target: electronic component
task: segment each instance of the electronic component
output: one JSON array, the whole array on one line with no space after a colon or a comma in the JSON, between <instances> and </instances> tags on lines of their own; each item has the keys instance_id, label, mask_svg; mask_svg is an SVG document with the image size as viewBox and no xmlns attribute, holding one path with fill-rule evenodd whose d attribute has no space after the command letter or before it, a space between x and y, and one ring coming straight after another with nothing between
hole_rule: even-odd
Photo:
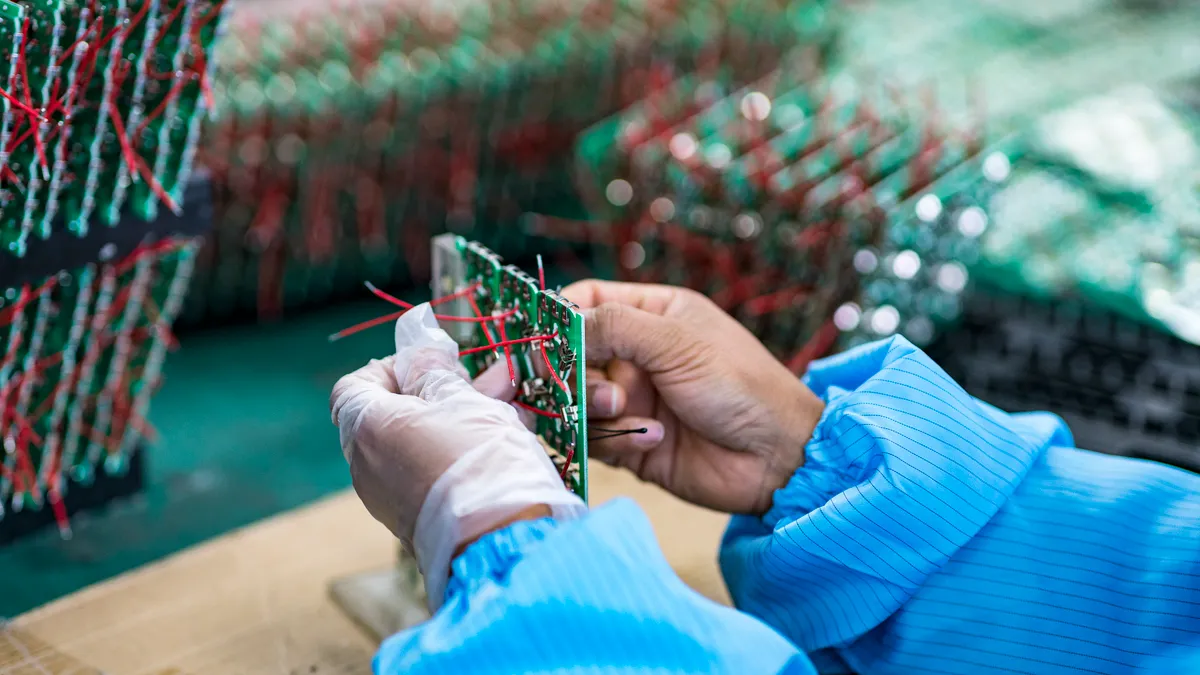
<instances>
[{"instance_id":1,"label":"electronic component","mask_svg":"<svg viewBox=\"0 0 1200 675\"><path fill-rule=\"evenodd\" d=\"M576 306L555 292L544 288L544 278L536 279L512 266L504 266L499 256L483 246L455 235L442 235L432 240L433 294L443 317L443 326L463 347L463 362L473 377L498 361L505 361L520 389L514 404L536 416L536 429L569 488L587 500L587 439L584 321Z\"/></svg>"}]
</instances>

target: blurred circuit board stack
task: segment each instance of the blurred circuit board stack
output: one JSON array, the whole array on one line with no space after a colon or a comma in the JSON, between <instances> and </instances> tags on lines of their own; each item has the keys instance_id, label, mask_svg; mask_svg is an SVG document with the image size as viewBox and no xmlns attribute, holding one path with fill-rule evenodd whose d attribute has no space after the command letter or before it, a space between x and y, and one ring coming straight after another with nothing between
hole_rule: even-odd
<instances>
[{"instance_id":1,"label":"blurred circuit board stack","mask_svg":"<svg viewBox=\"0 0 1200 675\"><path fill-rule=\"evenodd\" d=\"M612 274L629 280L678 284L702 291L740 319L798 373L812 359L834 349L900 332L919 344L928 344L940 327L955 323L988 217L986 209L993 192L1006 181L1019 149L1010 143L988 143L977 120L949 121L928 100L919 105L880 88L858 86L846 80L808 79L800 68L786 67L747 87L734 89L702 76L687 76L590 130L579 143L577 176L597 224L585 231L610 257Z\"/></svg>"},{"instance_id":2,"label":"blurred circuit board stack","mask_svg":"<svg viewBox=\"0 0 1200 675\"><path fill-rule=\"evenodd\" d=\"M973 273L982 288L970 297L962 325L940 337L929 353L974 395L1008 411L1049 410L1066 418L1080 447L1159 461L1200 472L1200 304L1200 80L1193 78L1156 87L1132 86L1089 97L1038 118L1025 135L1026 154L1012 166L1012 179L992 198L992 219Z\"/></svg>"},{"instance_id":3,"label":"blurred circuit board stack","mask_svg":"<svg viewBox=\"0 0 1200 675\"><path fill-rule=\"evenodd\" d=\"M1028 133L1026 160L1015 164L1013 181L993 199L994 221L976 271L980 277L1011 293L1040 299L1074 297L1134 320L1145 322L1200 345L1200 109L1196 105L1193 83L1154 90L1136 86L1088 98L1042 117Z\"/></svg>"},{"instance_id":4,"label":"blurred circuit board stack","mask_svg":"<svg viewBox=\"0 0 1200 675\"><path fill-rule=\"evenodd\" d=\"M356 290L364 277L382 282L428 278L428 239L446 227L511 257L532 250L517 218L523 211L571 208L570 151L578 132L682 72L720 69L733 81L748 81L770 70L785 51L804 45L812 62L823 59L834 39L830 0L674 0L570 1L550 0L425 4L362 0L331 8L311 7L255 12L249 4L235 19L224 43L214 90L221 120L208 130L202 160L214 170L218 191L218 228L203 257L189 320L251 310L274 316L289 307L319 303Z\"/></svg>"},{"instance_id":5,"label":"blurred circuit board stack","mask_svg":"<svg viewBox=\"0 0 1200 675\"><path fill-rule=\"evenodd\" d=\"M204 112L212 45L224 11L219 0L158 0L102 2L87 0L0 1L0 86L3 90L3 118L0 122L0 461L0 544L48 521L66 527L67 509L95 504L136 487L136 467L131 482L130 467L151 431L144 420L172 339L170 327L182 304L205 218L183 220L181 206L192 182L191 165Z\"/></svg>"}]
</instances>

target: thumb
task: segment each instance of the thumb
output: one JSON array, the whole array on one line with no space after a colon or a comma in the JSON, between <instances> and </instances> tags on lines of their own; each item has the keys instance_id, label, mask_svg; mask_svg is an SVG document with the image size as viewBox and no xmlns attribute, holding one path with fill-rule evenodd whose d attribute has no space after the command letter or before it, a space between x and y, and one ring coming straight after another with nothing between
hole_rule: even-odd
<instances>
[{"instance_id":1,"label":"thumb","mask_svg":"<svg viewBox=\"0 0 1200 675\"><path fill-rule=\"evenodd\" d=\"M587 360L594 363L604 363L616 359L630 362L651 374L670 370L678 357L678 348L688 338L675 319L645 311L625 304L605 303L593 309L584 310Z\"/></svg>"},{"instance_id":2,"label":"thumb","mask_svg":"<svg viewBox=\"0 0 1200 675\"><path fill-rule=\"evenodd\" d=\"M650 418L629 416L603 423L604 427L589 426L588 454L590 459L594 458L610 465L625 468L635 468L647 453L661 445L665 437L665 428L661 421Z\"/></svg>"},{"instance_id":3,"label":"thumb","mask_svg":"<svg viewBox=\"0 0 1200 675\"><path fill-rule=\"evenodd\" d=\"M432 308L427 302L407 311L397 320L395 332L396 353L394 363L394 372L400 393L418 397L430 402L443 400L462 392L472 390L465 370L459 361L457 344L438 324Z\"/></svg>"}]
</instances>

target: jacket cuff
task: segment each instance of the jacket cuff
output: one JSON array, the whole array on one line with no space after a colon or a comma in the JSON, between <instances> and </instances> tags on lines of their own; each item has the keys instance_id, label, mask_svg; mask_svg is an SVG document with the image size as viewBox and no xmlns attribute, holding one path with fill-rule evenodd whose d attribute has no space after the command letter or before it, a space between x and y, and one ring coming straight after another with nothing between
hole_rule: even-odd
<instances>
[{"instance_id":1,"label":"jacket cuff","mask_svg":"<svg viewBox=\"0 0 1200 675\"><path fill-rule=\"evenodd\" d=\"M469 591L472 586L484 580L501 580L525 555L527 550L544 540L548 535L559 527L559 522L551 517L532 520L523 520L484 535L467 547L451 564L451 576L447 583L445 597L449 598L457 594Z\"/></svg>"},{"instance_id":2,"label":"jacket cuff","mask_svg":"<svg viewBox=\"0 0 1200 675\"><path fill-rule=\"evenodd\" d=\"M957 510L966 522L946 523L945 529L974 533L991 518L1021 481L1040 452L1064 425L1056 419L1043 426L1012 417L970 397L922 352L902 337L893 337L814 363L804 381L827 405L805 451L805 461L785 486L775 492L771 509L762 518L771 529L816 511L838 497L852 506L878 508L882 499L894 499L889 505L895 509L910 501L913 507Z\"/></svg>"},{"instance_id":3,"label":"jacket cuff","mask_svg":"<svg viewBox=\"0 0 1200 675\"><path fill-rule=\"evenodd\" d=\"M884 621L982 529L1007 502L1047 446L1070 440L1061 421L1050 416L1024 417L1007 415L970 397L921 351L900 336L864 346L813 364L805 382L827 405L806 450L805 463L774 496L772 506L763 517L734 517L722 545L721 565L735 603L765 616L790 615L788 634L806 651L848 644Z\"/></svg>"}]
</instances>

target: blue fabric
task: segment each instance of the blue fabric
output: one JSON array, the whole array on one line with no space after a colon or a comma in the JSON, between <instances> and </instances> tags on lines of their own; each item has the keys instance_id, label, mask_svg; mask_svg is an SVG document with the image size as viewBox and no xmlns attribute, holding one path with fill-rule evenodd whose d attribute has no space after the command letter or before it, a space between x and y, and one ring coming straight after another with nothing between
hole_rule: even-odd
<instances>
[{"instance_id":1,"label":"blue fabric","mask_svg":"<svg viewBox=\"0 0 1200 675\"><path fill-rule=\"evenodd\" d=\"M899 337L813 364L806 381L828 404L801 467L764 517L734 517L719 559L739 612L715 605L686 588L667 566L644 515L630 502L615 502L572 524L545 520L514 525L479 540L455 561L445 607L429 622L386 640L375 661L377 673L748 673L889 675L893 673L1200 673L1200 477L1157 464L1076 450L1066 425L1052 415L1007 415L969 397L921 352Z\"/></svg>"},{"instance_id":2,"label":"blue fabric","mask_svg":"<svg viewBox=\"0 0 1200 675\"><path fill-rule=\"evenodd\" d=\"M899 337L817 363L806 380L828 404L802 469L775 495L774 506L763 518L737 517L730 523L720 559L736 605L762 618L806 651L835 651L850 668L864 675L900 673L1064 673L1195 672L1200 638L1200 477L1167 466L1076 450L1065 424L1051 415L1007 415L969 397L920 351Z\"/></svg>"},{"instance_id":3,"label":"blue fabric","mask_svg":"<svg viewBox=\"0 0 1200 675\"><path fill-rule=\"evenodd\" d=\"M658 547L648 520L632 502L620 500L594 511L581 521L566 523L543 520L519 523L480 539L455 560L445 605L430 622L387 639L375 659L375 671L382 674L590 673L603 674L781 673L787 675L814 675L808 660L792 644L755 618L711 602L688 588L672 571Z\"/></svg>"}]
</instances>

